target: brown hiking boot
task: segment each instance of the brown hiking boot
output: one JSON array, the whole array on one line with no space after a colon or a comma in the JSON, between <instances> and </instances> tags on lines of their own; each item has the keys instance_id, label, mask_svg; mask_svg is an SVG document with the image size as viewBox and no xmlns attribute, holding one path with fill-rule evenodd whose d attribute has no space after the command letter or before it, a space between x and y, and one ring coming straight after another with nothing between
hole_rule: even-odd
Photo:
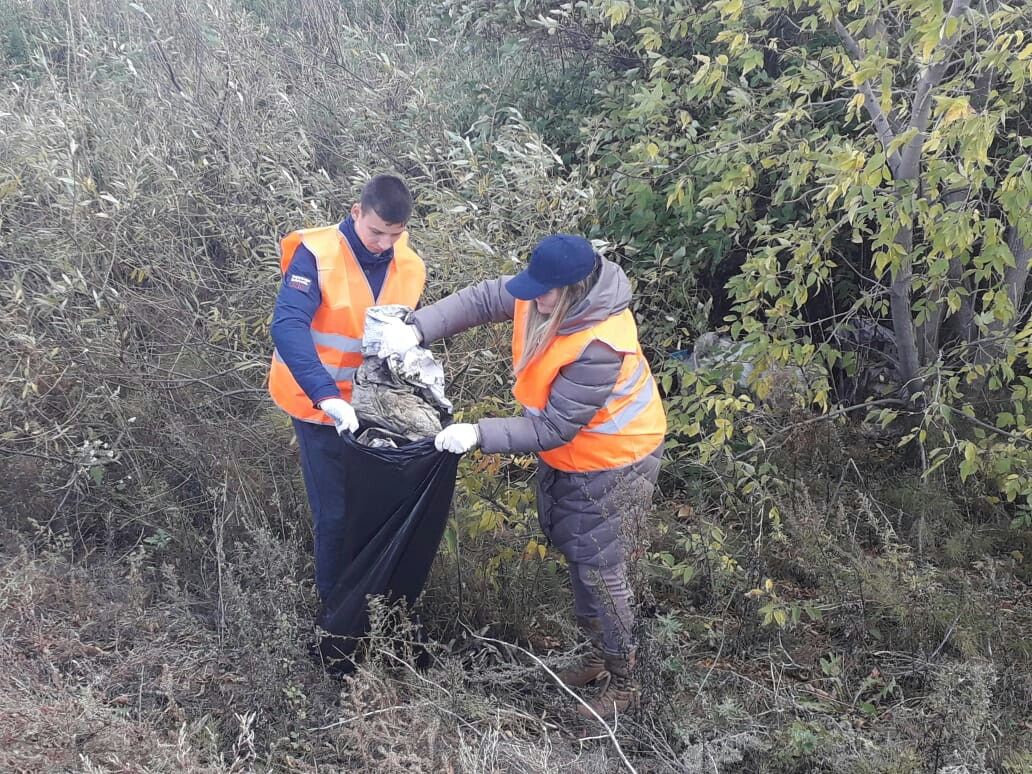
<instances>
[{"instance_id":1,"label":"brown hiking boot","mask_svg":"<svg viewBox=\"0 0 1032 774\"><path fill-rule=\"evenodd\" d=\"M606 668L601 643L601 624L599 620L578 617L577 622L582 634L589 640L589 649L580 659L565 669L557 673L558 678L566 685L572 687L582 687L594 681L605 672Z\"/></svg>"},{"instance_id":2,"label":"brown hiking boot","mask_svg":"<svg viewBox=\"0 0 1032 774\"><path fill-rule=\"evenodd\" d=\"M611 720L618 714L623 713L637 706L640 698L640 687L632 676L635 658L633 652L626 657L604 654L604 666L609 675L609 679L601 694L586 703L600 716L606 720ZM577 712L583 718L594 720L594 716L587 706L579 705Z\"/></svg>"}]
</instances>

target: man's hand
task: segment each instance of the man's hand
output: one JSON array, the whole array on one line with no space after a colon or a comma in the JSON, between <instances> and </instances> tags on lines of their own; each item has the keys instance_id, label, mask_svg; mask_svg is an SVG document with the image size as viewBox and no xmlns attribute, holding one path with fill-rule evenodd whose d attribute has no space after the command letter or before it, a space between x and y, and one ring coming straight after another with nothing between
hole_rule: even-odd
<instances>
[{"instance_id":1,"label":"man's hand","mask_svg":"<svg viewBox=\"0 0 1032 774\"><path fill-rule=\"evenodd\" d=\"M405 323L397 318L391 318L384 324L378 357L386 358L393 354L402 354L421 343L421 337L416 327Z\"/></svg>"},{"instance_id":2,"label":"man's hand","mask_svg":"<svg viewBox=\"0 0 1032 774\"><path fill-rule=\"evenodd\" d=\"M359 426L358 418L352 406L345 400L338 398L330 398L319 402L319 408L327 414L334 421L338 434L342 435L346 432L355 432Z\"/></svg>"},{"instance_id":3,"label":"man's hand","mask_svg":"<svg viewBox=\"0 0 1032 774\"><path fill-rule=\"evenodd\" d=\"M479 431L475 424L458 423L450 425L439 432L435 438L435 446L438 451L445 451L457 454L463 454L478 447L480 443Z\"/></svg>"}]
</instances>

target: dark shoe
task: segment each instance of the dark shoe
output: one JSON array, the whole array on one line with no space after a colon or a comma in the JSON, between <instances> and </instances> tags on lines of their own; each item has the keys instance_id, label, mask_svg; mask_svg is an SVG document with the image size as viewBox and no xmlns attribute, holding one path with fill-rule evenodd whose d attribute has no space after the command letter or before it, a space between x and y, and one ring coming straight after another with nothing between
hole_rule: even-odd
<instances>
[{"instance_id":1,"label":"dark shoe","mask_svg":"<svg viewBox=\"0 0 1032 774\"><path fill-rule=\"evenodd\" d=\"M557 673L558 678L566 685L572 687L582 687L594 681L602 675L606 669L603 651L601 645L601 622L597 619L578 618L578 626L589 643L588 651L577 661L565 669Z\"/></svg>"},{"instance_id":2,"label":"dark shoe","mask_svg":"<svg viewBox=\"0 0 1032 774\"><path fill-rule=\"evenodd\" d=\"M604 654L604 669L609 675L609 679L602 692L595 698L586 702L604 720L611 720L618 714L624 713L636 707L640 700L640 685L633 679L632 674L635 660L633 652L627 656L617 656L610 654ZM579 705L577 712L583 718L595 720L594 714L585 705Z\"/></svg>"}]
</instances>

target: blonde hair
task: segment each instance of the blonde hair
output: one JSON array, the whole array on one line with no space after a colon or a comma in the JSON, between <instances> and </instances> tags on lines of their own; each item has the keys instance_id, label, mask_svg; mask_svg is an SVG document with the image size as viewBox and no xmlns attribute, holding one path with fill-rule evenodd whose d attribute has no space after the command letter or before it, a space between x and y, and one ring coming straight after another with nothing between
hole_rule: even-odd
<instances>
[{"instance_id":1,"label":"blonde hair","mask_svg":"<svg viewBox=\"0 0 1032 774\"><path fill-rule=\"evenodd\" d=\"M514 371L518 374L525 368L552 342L569 313L579 302L585 298L597 281L600 272L597 266L586 278L575 283L561 287L554 309L550 314L543 314L538 311L536 303L530 300L524 328L523 351Z\"/></svg>"}]
</instances>

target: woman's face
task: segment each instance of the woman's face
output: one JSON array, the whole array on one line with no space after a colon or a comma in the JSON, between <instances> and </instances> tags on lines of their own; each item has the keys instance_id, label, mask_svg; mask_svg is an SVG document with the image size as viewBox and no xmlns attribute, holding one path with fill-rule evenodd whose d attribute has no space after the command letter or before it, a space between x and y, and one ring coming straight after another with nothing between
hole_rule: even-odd
<instances>
[{"instance_id":1,"label":"woman's face","mask_svg":"<svg viewBox=\"0 0 1032 774\"><path fill-rule=\"evenodd\" d=\"M538 312L543 315L550 315L554 310L560 294L560 289L553 288L534 300Z\"/></svg>"}]
</instances>

